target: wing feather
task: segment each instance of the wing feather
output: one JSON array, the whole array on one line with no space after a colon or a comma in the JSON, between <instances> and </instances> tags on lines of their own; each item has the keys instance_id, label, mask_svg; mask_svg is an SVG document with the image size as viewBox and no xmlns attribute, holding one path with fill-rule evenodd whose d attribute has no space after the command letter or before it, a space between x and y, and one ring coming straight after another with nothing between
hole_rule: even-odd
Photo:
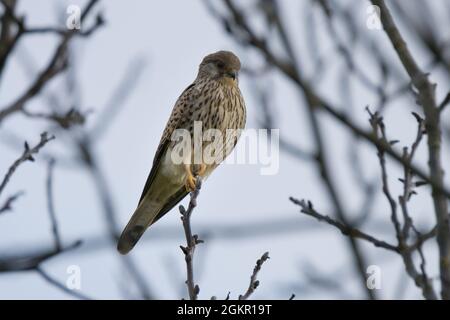
<instances>
[{"instance_id":1,"label":"wing feather","mask_svg":"<svg viewBox=\"0 0 450 320\"><path fill-rule=\"evenodd\" d=\"M140 203L148 192L158 171L161 161L167 150L171 141L171 135L175 129L183 127L183 122L185 121L184 112L190 108L187 104L192 103L190 96L190 91L195 87L195 81L185 89L180 96L175 104L175 105L164 131L160 142L154 157L152 168L145 183L139 202ZM172 206L171 201L163 208L170 206L163 214L164 209L160 212L154 222L168 211L186 196L187 191L183 196L180 190L175 194L177 195L174 200L178 199Z\"/></svg>"}]
</instances>

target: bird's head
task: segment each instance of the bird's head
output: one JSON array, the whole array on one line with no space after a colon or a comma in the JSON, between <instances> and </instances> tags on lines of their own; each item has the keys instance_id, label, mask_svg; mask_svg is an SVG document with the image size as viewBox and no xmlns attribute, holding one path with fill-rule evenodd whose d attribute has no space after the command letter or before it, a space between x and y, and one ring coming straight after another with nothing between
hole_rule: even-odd
<instances>
[{"instance_id":1,"label":"bird's head","mask_svg":"<svg viewBox=\"0 0 450 320\"><path fill-rule=\"evenodd\" d=\"M199 77L205 77L216 80L220 80L228 84L236 84L238 79L238 73L241 66L239 58L231 52L227 51L219 51L212 54L207 55L203 60L200 65L199 70Z\"/></svg>"}]
</instances>

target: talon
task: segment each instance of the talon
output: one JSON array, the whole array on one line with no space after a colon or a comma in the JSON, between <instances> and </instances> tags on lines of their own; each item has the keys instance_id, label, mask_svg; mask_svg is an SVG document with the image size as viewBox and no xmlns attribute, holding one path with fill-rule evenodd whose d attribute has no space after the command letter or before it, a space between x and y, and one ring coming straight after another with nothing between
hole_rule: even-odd
<instances>
[{"instance_id":1,"label":"talon","mask_svg":"<svg viewBox=\"0 0 450 320\"><path fill-rule=\"evenodd\" d=\"M196 179L193 175L189 174L186 178L185 186L187 191L190 192L194 191L196 187Z\"/></svg>"}]
</instances>

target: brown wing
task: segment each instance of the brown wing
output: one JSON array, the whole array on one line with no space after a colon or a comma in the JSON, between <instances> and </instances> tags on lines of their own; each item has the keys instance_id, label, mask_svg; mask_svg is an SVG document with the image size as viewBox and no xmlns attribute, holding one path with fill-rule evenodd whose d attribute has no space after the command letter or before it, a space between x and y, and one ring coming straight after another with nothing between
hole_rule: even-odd
<instances>
[{"instance_id":1,"label":"brown wing","mask_svg":"<svg viewBox=\"0 0 450 320\"><path fill-rule=\"evenodd\" d=\"M163 157L172 139L170 139L174 129L182 127L185 118L184 114L189 108L188 104L193 103L190 97L190 93L195 84L195 82L186 88L182 93L175 104L174 108L169 119L164 131L153 161L153 165L146 182L142 193L138 203L140 203L150 188ZM154 220L154 222L172 208L187 195L187 192L180 192L186 188L181 189L175 195L173 200L171 199Z\"/></svg>"}]
</instances>

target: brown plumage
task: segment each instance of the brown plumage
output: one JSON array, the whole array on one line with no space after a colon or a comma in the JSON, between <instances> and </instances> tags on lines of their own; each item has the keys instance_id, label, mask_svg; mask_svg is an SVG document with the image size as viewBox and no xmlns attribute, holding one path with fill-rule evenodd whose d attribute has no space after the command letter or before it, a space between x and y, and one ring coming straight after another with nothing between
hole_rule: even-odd
<instances>
[{"instance_id":1,"label":"brown plumage","mask_svg":"<svg viewBox=\"0 0 450 320\"><path fill-rule=\"evenodd\" d=\"M172 141L172 135L176 129L185 129L193 137L195 121L201 121L201 126L203 133L209 129L218 129L223 135L223 139L216 149L223 152L223 160L231 152L240 136L240 132L231 137L225 134L228 129L244 129L246 118L245 104L238 86L238 73L240 69L240 62L237 56L227 51L219 51L205 57L199 67L198 75L193 83L185 89L176 102L159 144L154 158L153 165L136 209L118 241L118 249L120 253L125 254L131 250L148 227L164 215L188 194L195 186L195 174L207 178L219 163L206 162L203 157L200 163L194 163L194 153L185 155L187 161L180 164L175 163L172 159L172 154L179 146L176 141ZM202 141L203 150L212 144L208 141Z\"/></svg>"}]
</instances>

